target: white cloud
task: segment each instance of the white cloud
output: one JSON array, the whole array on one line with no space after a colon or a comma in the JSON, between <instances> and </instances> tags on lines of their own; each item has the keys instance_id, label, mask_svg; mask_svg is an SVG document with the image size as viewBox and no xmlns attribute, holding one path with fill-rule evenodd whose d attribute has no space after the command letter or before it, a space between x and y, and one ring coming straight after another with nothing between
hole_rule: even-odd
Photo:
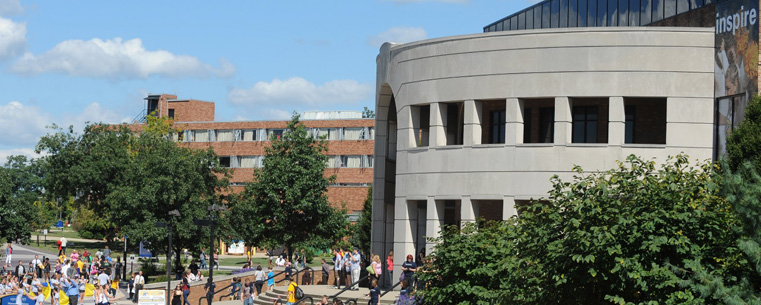
<instances>
[{"instance_id":1,"label":"white cloud","mask_svg":"<svg viewBox=\"0 0 761 305\"><path fill-rule=\"evenodd\" d=\"M0 60L9 59L23 54L26 48L26 24L13 22L12 20L0 17Z\"/></svg>"},{"instance_id":2,"label":"white cloud","mask_svg":"<svg viewBox=\"0 0 761 305\"><path fill-rule=\"evenodd\" d=\"M78 40L69 40L61 42L51 49L40 55L26 54L13 66L12 70L17 73L31 75L46 73L59 73L77 76L114 79L143 79L156 75L176 78L189 77L206 77L210 75L215 75L219 77L229 77L234 73L235 67L225 59L220 59L220 67L216 68L201 62L198 58L187 55L176 55L168 51L162 50L150 51L145 49L140 38L123 41L120 37L109 40L103 40L95 38L88 41Z\"/></svg>"},{"instance_id":3,"label":"white cloud","mask_svg":"<svg viewBox=\"0 0 761 305\"><path fill-rule=\"evenodd\" d=\"M18 148L14 149L0 149L0 165L4 165L7 161L8 157L16 155L24 155L30 158L38 158L48 154L44 152L40 154L35 153L34 149L30 148Z\"/></svg>"},{"instance_id":4,"label":"white cloud","mask_svg":"<svg viewBox=\"0 0 761 305\"><path fill-rule=\"evenodd\" d=\"M228 93L228 100L237 105L259 105L268 104L273 106L278 105L307 106L318 106L355 103L368 99L372 96L372 87L367 84L362 84L354 80L335 80L327 82L319 86L300 77L295 77L285 80L274 79L270 82L258 82L249 88L232 88Z\"/></svg>"},{"instance_id":5,"label":"white cloud","mask_svg":"<svg viewBox=\"0 0 761 305\"><path fill-rule=\"evenodd\" d=\"M36 144L40 136L45 134L47 125L51 122L51 118L49 114L42 112L38 107L32 106L24 105L17 101L12 101L5 105L0 105L0 134L0 143L14 145L31 145Z\"/></svg>"},{"instance_id":6,"label":"white cloud","mask_svg":"<svg viewBox=\"0 0 761 305\"><path fill-rule=\"evenodd\" d=\"M24 10L20 4L19 0L0 0L0 15L5 15L5 16L18 14L23 13Z\"/></svg>"},{"instance_id":7,"label":"white cloud","mask_svg":"<svg viewBox=\"0 0 761 305\"><path fill-rule=\"evenodd\" d=\"M379 47L385 42L405 43L422 40L428 38L425 29L418 27L393 27L385 31L376 35L372 36L368 39L368 44L372 46Z\"/></svg>"},{"instance_id":8,"label":"white cloud","mask_svg":"<svg viewBox=\"0 0 761 305\"><path fill-rule=\"evenodd\" d=\"M453 3L467 3L470 1L468 0L383 0L387 2L392 2L398 4L418 3L421 2L432 2Z\"/></svg>"}]
</instances>

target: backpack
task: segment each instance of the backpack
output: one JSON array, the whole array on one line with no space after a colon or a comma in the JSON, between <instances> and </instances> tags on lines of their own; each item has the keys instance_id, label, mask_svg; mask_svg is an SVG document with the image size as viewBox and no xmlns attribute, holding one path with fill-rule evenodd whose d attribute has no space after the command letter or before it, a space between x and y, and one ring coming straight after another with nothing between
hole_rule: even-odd
<instances>
[{"instance_id":1,"label":"backpack","mask_svg":"<svg viewBox=\"0 0 761 305\"><path fill-rule=\"evenodd\" d=\"M298 300L304 298L304 293L302 289L298 286L295 284L293 285L295 286L294 293L294 297Z\"/></svg>"}]
</instances>

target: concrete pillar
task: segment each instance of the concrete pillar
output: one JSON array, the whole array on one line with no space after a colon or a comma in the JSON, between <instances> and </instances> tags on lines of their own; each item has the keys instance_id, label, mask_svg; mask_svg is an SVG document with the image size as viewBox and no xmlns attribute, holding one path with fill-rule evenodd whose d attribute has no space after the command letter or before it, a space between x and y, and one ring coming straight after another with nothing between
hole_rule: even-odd
<instances>
[{"instance_id":1,"label":"concrete pillar","mask_svg":"<svg viewBox=\"0 0 761 305\"><path fill-rule=\"evenodd\" d=\"M429 143L431 147L438 147L446 145L446 135L443 122L441 110L442 108L440 103L430 103L430 138ZM444 106L442 111L446 112L446 108ZM444 117L446 114L444 112Z\"/></svg>"},{"instance_id":2,"label":"concrete pillar","mask_svg":"<svg viewBox=\"0 0 761 305\"><path fill-rule=\"evenodd\" d=\"M505 144L523 144L523 136L525 125L524 127L523 108L523 102L518 99L506 99L506 113Z\"/></svg>"},{"instance_id":3,"label":"concrete pillar","mask_svg":"<svg viewBox=\"0 0 761 305\"><path fill-rule=\"evenodd\" d=\"M426 219L427 217L426 232L426 237L431 238L438 238L440 235L441 227L444 222L444 201L438 201L433 199L433 197L429 197L427 200L427 211ZM431 253L435 244L429 241L426 244L426 253Z\"/></svg>"},{"instance_id":4,"label":"concrete pillar","mask_svg":"<svg viewBox=\"0 0 761 305\"><path fill-rule=\"evenodd\" d=\"M466 100L464 103L464 133L463 144L467 146L478 145L482 144L482 124L483 120L482 115L482 103L472 100Z\"/></svg>"},{"instance_id":5,"label":"concrete pillar","mask_svg":"<svg viewBox=\"0 0 761 305\"><path fill-rule=\"evenodd\" d=\"M394 275L401 274L401 265L405 260L406 254L413 254L415 257L415 238L417 235L417 201L411 200L404 198L397 198L395 201L394 240Z\"/></svg>"},{"instance_id":6,"label":"concrete pillar","mask_svg":"<svg viewBox=\"0 0 761 305\"><path fill-rule=\"evenodd\" d=\"M572 142L572 115L571 110L572 106L568 97L555 97L555 103L554 144L564 146Z\"/></svg>"},{"instance_id":7,"label":"concrete pillar","mask_svg":"<svg viewBox=\"0 0 761 305\"><path fill-rule=\"evenodd\" d=\"M463 224L467 222L475 222L478 217L478 208L477 203L475 203L471 200L470 196L463 196L461 200L460 209L461 207L461 223Z\"/></svg>"},{"instance_id":8,"label":"concrete pillar","mask_svg":"<svg viewBox=\"0 0 761 305\"><path fill-rule=\"evenodd\" d=\"M420 143L417 142L418 139L416 134L420 127L420 119L419 121L420 108L418 107L407 106L402 108L398 115L397 129L399 130L397 141L399 146L398 149L404 149L418 147Z\"/></svg>"},{"instance_id":9,"label":"concrete pillar","mask_svg":"<svg viewBox=\"0 0 761 305\"><path fill-rule=\"evenodd\" d=\"M609 97L609 120L608 141L609 145L621 146L625 141L625 110L623 97Z\"/></svg>"},{"instance_id":10,"label":"concrete pillar","mask_svg":"<svg viewBox=\"0 0 761 305\"><path fill-rule=\"evenodd\" d=\"M517 210L515 206L515 198L513 197L509 197L505 196L503 200L503 215L501 219L506 220L513 216L517 216Z\"/></svg>"}]
</instances>

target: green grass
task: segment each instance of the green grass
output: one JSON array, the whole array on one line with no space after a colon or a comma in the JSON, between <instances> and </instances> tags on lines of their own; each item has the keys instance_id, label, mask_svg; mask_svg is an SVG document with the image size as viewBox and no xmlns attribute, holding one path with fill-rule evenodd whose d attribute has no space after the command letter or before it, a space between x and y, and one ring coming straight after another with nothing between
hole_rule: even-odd
<instances>
[{"instance_id":1,"label":"green grass","mask_svg":"<svg viewBox=\"0 0 761 305\"><path fill-rule=\"evenodd\" d=\"M60 239L60 237L73 238L81 238L81 237L78 232L72 231L73 230L68 230L60 231L60 229L50 229L47 236L49 241L50 240L55 240L53 241ZM31 237L36 238L36 233L33 233ZM42 239L44 235L40 234L40 238Z\"/></svg>"}]
</instances>

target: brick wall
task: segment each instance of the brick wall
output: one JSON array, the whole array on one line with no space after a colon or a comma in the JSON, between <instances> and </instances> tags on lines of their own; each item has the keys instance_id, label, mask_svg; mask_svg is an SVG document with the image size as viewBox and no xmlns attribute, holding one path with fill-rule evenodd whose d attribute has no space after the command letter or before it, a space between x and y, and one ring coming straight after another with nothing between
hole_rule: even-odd
<instances>
[{"instance_id":1,"label":"brick wall","mask_svg":"<svg viewBox=\"0 0 761 305\"><path fill-rule=\"evenodd\" d=\"M174 110L174 120L177 122L209 122L214 121L215 115L215 104L212 102L208 102L196 100L184 100L180 101L172 101L168 102L168 109Z\"/></svg>"}]
</instances>

